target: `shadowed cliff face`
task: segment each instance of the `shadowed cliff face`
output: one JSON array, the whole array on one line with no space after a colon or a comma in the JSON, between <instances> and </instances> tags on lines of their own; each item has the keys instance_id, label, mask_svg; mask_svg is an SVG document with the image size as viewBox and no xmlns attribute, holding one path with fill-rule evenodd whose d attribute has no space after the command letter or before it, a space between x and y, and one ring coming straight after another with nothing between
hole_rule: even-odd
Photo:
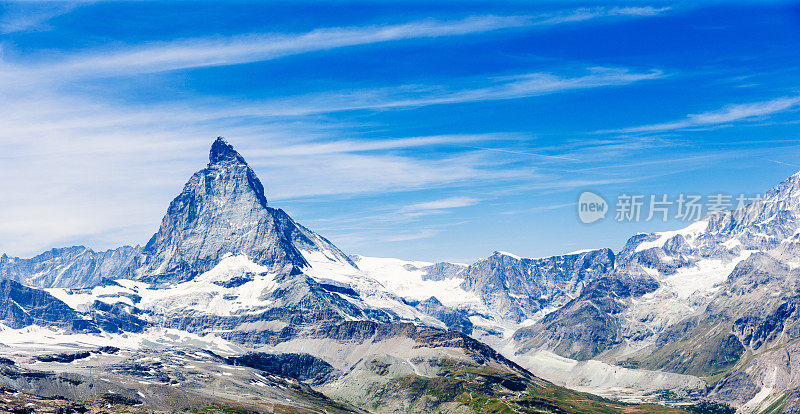
<instances>
[{"instance_id":1,"label":"shadowed cliff face","mask_svg":"<svg viewBox=\"0 0 800 414\"><path fill-rule=\"evenodd\" d=\"M187 280L213 268L225 255L245 255L255 263L271 267L276 271L287 271L295 267L302 268L308 265L300 250L325 251L335 259L350 262L346 256L326 240L294 222L283 210L268 207L263 185L241 155L222 138L218 138L211 147L208 167L194 174L181 192L171 203L158 231L147 244L130 269L135 278L152 281L171 282Z\"/></svg>"},{"instance_id":2,"label":"shadowed cliff face","mask_svg":"<svg viewBox=\"0 0 800 414\"><path fill-rule=\"evenodd\" d=\"M91 332L99 332L92 322L83 318L66 304L44 291L26 287L14 281L3 279L0 283L0 305L0 322L14 329L25 327L33 324L63 329L70 331Z\"/></svg>"}]
</instances>

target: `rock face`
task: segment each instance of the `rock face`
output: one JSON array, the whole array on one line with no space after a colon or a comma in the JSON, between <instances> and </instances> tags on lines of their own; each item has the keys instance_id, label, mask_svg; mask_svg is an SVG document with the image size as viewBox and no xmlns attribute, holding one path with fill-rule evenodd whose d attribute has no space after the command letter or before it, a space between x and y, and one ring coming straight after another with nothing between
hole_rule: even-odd
<instances>
[{"instance_id":1,"label":"rock face","mask_svg":"<svg viewBox=\"0 0 800 414\"><path fill-rule=\"evenodd\" d=\"M94 332L98 331L92 322L84 318L66 304L44 291L31 288L22 285L17 282L3 279L0 283L0 322L14 329L35 325L46 326L80 332L87 331Z\"/></svg>"},{"instance_id":2,"label":"rock face","mask_svg":"<svg viewBox=\"0 0 800 414\"><path fill-rule=\"evenodd\" d=\"M308 354L299 354L293 353L277 354L260 353L250 353L240 356L226 358L228 363L238 366L244 366L263 371L271 375L276 375L290 378L316 385L322 384L331 380L335 377L335 369L329 364L323 360Z\"/></svg>"},{"instance_id":3,"label":"rock face","mask_svg":"<svg viewBox=\"0 0 800 414\"><path fill-rule=\"evenodd\" d=\"M506 253L496 252L486 259L478 261L459 273L459 277L464 278L463 286L466 290L475 292L495 311L516 322L531 318L546 308L558 308L581 293L586 284L613 269L614 263L614 255L609 248L580 253L537 259L521 258Z\"/></svg>"},{"instance_id":4,"label":"rock face","mask_svg":"<svg viewBox=\"0 0 800 414\"><path fill-rule=\"evenodd\" d=\"M283 210L268 207L262 184L240 154L222 138L218 138L212 146L207 167L193 175L182 191L171 203L158 231L145 246L130 268L130 275L138 279L165 282L178 282L188 280L211 269L226 255L245 255L254 262L277 270L290 271L293 267L302 268L308 265L301 251L319 252L335 260L352 263L348 257L328 241L293 221Z\"/></svg>"},{"instance_id":5,"label":"rock face","mask_svg":"<svg viewBox=\"0 0 800 414\"><path fill-rule=\"evenodd\" d=\"M469 319L466 312L462 310L445 307L436 297L430 297L415 306L422 312L441 321L451 330L457 331L469 336L473 330L473 324Z\"/></svg>"},{"instance_id":6,"label":"rock face","mask_svg":"<svg viewBox=\"0 0 800 414\"><path fill-rule=\"evenodd\" d=\"M348 301L341 294L327 291L318 283L302 273L281 275L271 280L268 287L260 289L256 288L265 276L258 276L255 281L237 288L220 289L224 297L219 299L232 302L240 300L240 295L250 295L249 291L256 290L258 301L235 312L223 313L217 310L211 305L219 294L215 292L202 292L203 298L195 294L183 296L177 294L169 298L169 302L152 302L144 306L143 312L150 315L162 326L199 334L214 332L222 338L248 346L274 345L309 335L322 327L356 319L383 322L395 321L396 317L382 310L371 308L359 300ZM189 308L190 304L200 305Z\"/></svg>"},{"instance_id":7,"label":"rock face","mask_svg":"<svg viewBox=\"0 0 800 414\"><path fill-rule=\"evenodd\" d=\"M713 309L716 318L726 309L731 310L730 317L751 307L741 295L745 292L751 292L767 285L770 280L787 280L786 275L800 249L798 234L800 227L800 173L794 175L767 193L763 199L731 212L710 215L682 230L633 236L617 256L615 271L599 282L586 289L580 298L554 313L536 327L527 328L517 333L517 338L527 342L521 348L528 349L548 344L549 348L565 356L592 358L624 342L637 341L643 346L656 342L661 333L676 331L673 326L695 316L706 308ZM746 316L736 323L736 329L747 343L759 344L777 334L774 330L783 322L761 322ZM786 318L795 308L786 298L773 309L762 309L778 319ZM589 322L581 336L571 332L579 320ZM723 335L718 343L730 345L730 339ZM775 303L774 293L762 303ZM751 294L745 299L760 301ZM739 303L734 304L733 297L741 297ZM779 290L792 296L785 287ZM708 329L703 325L694 329Z\"/></svg>"},{"instance_id":8,"label":"rock face","mask_svg":"<svg viewBox=\"0 0 800 414\"><path fill-rule=\"evenodd\" d=\"M503 320L508 324L517 324L529 319L539 319L543 314L557 309L579 295L588 284L613 270L615 257L610 249L599 249L576 253L535 259L519 257L511 254L497 251L487 258L479 260L468 266L441 262L419 268L408 269L423 271L422 277L423 281L441 282L451 280L461 280L460 288L466 293L474 294L480 301L479 309L468 309L472 313L478 313L482 316ZM431 315L431 310L437 308L436 303L432 303L422 311Z\"/></svg>"},{"instance_id":9,"label":"rock face","mask_svg":"<svg viewBox=\"0 0 800 414\"><path fill-rule=\"evenodd\" d=\"M632 278L623 278L616 275L610 275L592 282L581 295L561 308L549 314L534 326L521 328L515 332L514 339L520 344L517 352L523 353L532 350L546 349L569 358L581 360L590 359L622 342L621 324L619 314L626 309L629 300L655 290L658 286L657 282L650 277Z\"/></svg>"},{"instance_id":10,"label":"rock face","mask_svg":"<svg viewBox=\"0 0 800 414\"><path fill-rule=\"evenodd\" d=\"M133 259L139 252L140 248L127 246L101 252L96 252L83 246L68 247L50 250L29 259L11 258L5 255L0 256L0 279L10 279L31 287L44 288L82 288L96 285L104 279L113 279L121 276L128 267Z\"/></svg>"}]
</instances>

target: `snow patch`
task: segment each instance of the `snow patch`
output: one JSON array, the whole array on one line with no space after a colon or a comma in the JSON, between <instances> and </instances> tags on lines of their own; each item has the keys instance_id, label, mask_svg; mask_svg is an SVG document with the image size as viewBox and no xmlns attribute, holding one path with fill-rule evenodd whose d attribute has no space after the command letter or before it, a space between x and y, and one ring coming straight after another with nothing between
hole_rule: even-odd
<instances>
[{"instance_id":1,"label":"snow patch","mask_svg":"<svg viewBox=\"0 0 800 414\"><path fill-rule=\"evenodd\" d=\"M668 289L676 294L682 299L687 299L695 293L706 293L713 292L718 285L726 281L728 276L739 262L748 258L754 252L747 250L741 252L737 258L727 262L721 260L711 259L700 260L695 266L679 269L675 274L666 276L660 280L665 284L664 288Z\"/></svg>"},{"instance_id":2,"label":"snow patch","mask_svg":"<svg viewBox=\"0 0 800 414\"><path fill-rule=\"evenodd\" d=\"M681 235L688 240L690 240L702 233L707 229L709 221L705 219L697 221L682 229L673 231L661 232L653 233L659 236L656 240L640 243L635 249L635 253L656 247L663 247L668 240L677 235Z\"/></svg>"},{"instance_id":3,"label":"snow patch","mask_svg":"<svg viewBox=\"0 0 800 414\"><path fill-rule=\"evenodd\" d=\"M515 259L520 260L523 258L519 256L512 253L507 252L503 251L497 251L499 254L511 257Z\"/></svg>"},{"instance_id":4,"label":"snow patch","mask_svg":"<svg viewBox=\"0 0 800 414\"><path fill-rule=\"evenodd\" d=\"M213 334L202 336L175 329L165 328L151 328L141 333L124 333L118 334L104 333L75 333L64 330L34 325L18 329L14 329L0 323L0 342L9 346L8 351L17 354L38 354L45 350L49 351L60 352L82 348L86 349L104 346L113 346L124 349L134 350L142 348L163 349L179 346L203 350L207 349L227 355L241 354L244 349ZM5 348L0 348L0 354L6 352Z\"/></svg>"}]
</instances>

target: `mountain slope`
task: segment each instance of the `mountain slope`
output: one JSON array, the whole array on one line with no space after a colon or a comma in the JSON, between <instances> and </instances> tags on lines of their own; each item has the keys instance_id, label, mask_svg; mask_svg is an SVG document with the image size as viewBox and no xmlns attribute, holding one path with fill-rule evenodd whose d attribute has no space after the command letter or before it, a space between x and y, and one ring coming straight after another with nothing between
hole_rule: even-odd
<instances>
[{"instance_id":1,"label":"mountain slope","mask_svg":"<svg viewBox=\"0 0 800 414\"><path fill-rule=\"evenodd\" d=\"M28 286L40 288L79 288L93 286L99 283L104 279L113 279L121 276L128 267L133 259L139 252L140 248L127 246L101 252L97 252L82 246L74 246L69 248L52 249L29 259L11 258L5 255L0 256L0 279L8 279L16 281Z\"/></svg>"},{"instance_id":2,"label":"mountain slope","mask_svg":"<svg viewBox=\"0 0 800 414\"><path fill-rule=\"evenodd\" d=\"M617 256L616 269L586 288L580 296L533 326L521 329L514 336L517 354L527 355L546 350L575 359L597 359L626 366L701 376L711 384L710 397L736 405L749 412L766 407L800 386L800 359L794 357L800 334L800 317L798 297L800 290L800 273L797 269L800 250L800 176L799 172L776 186L761 199L735 211L713 214L678 231L634 235Z\"/></svg>"},{"instance_id":3,"label":"mountain slope","mask_svg":"<svg viewBox=\"0 0 800 414\"><path fill-rule=\"evenodd\" d=\"M361 258L354 262L328 241L293 221L285 212L268 206L263 186L245 160L220 137L212 145L207 167L193 175L169 208L158 231L118 279L79 289L52 288L45 292L6 280L2 317L10 326L0 328L0 353L25 359L23 363L63 373L66 379L47 374L0 373L1 380L27 391L91 392L113 386L129 398L141 398L154 409L184 409L192 405L171 405L171 397L187 400L187 393L218 401L217 392L254 399L296 396L305 400L300 406L349 410L313 393L306 385L294 388L298 381L308 381L328 395L379 412L602 412L677 412L663 407L631 407L561 388L530 373L485 344L463 333L476 325L500 325L499 337L575 296L610 270L614 255L604 250L545 259L523 259L499 253L472 266L405 262L387 259ZM123 354L104 355L86 348L122 347ZM41 352L63 352L64 348L79 350L71 354L39 358ZM76 321L88 325L82 333L67 324ZM250 372L238 363L262 372ZM298 367L284 367L288 364L308 364ZM513 300L526 295L533 300Z\"/></svg>"},{"instance_id":4,"label":"mountain slope","mask_svg":"<svg viewBox=\"0 0 800 414\"><path fill-rule=\"evenodd\" d=\"M66 304L44 291L31 288L22 285L17 282L9 280L1 280L0 286L0 322L13 329L17 329L32 325L46 326L73 331L84 331L97 332L98 330L91 321L84 318L77 312Z\"/></svg>"},{"instance_id":5,"label":"mountain slope","mask_svg":"<svg viewBox=\"0 0 800 414\"><path fill-rule=\"evenodd\" d=\"M294 267L302 268L308 265L300 250L321 252L332 260L352 263L347 256L326 240L294 222L283 210L268 207L263 185L241 155L222 138L218 138L211 147L208 166L191 177L180 194L171 203L158 231L145 246L130 268L131 275L139 279L172 282L184 281L212 269L226 254L245 255L256 264L282 271L289 271Z\"/></svg>"},{"instance_id":6,"label":"mountain slope","mask_svg":"<svg viewBox=\"0 0 800 414\"><path fill-rule=\"evenodd\" d=\"M517 323L533 318L541 317L541 312L549 308L557 308L581 293L585 284L613 269L614 255L608 248L586 252L536 259L522 258L506 253L496 252L488 258L476 262L456 275L463 277L465 290L476 292L492 310Z\"/></svg>"},{"instance_id":7,"label":"mountain slope","mask_svg":"<svg viewBox=\"0 0 800 414\"><path fill-rule=\"evenodd\" d=\"M319 272L319 277L333 278L364 293L366 286L361 280L365 278L380 284L374 289L382 289L402 298L422 312L438 319L448 327L471 335L494 345L522 326L533 323L581 293L583 287L613 269L614 255L607 248L536 259L522 258L509 253L497 252L470 265L441 262L434 263L354 256L358 269L332 269L327 265L324 272ZM312 263L312 276L317 277L316 263Z\"/></svg>"}]
</instances>

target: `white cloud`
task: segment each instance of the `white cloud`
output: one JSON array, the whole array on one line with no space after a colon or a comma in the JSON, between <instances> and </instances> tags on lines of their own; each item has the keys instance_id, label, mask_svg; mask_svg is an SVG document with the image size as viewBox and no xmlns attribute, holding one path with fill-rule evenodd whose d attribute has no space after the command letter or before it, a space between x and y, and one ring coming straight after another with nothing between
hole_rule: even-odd
<instances>
[{"instance_id":1,"label":"white cloud","mask_svg":"<svg viewBox=\"0 0 800 414\"><path fill-rule=\"evenodd\" d=\"M0 89L10 88L0 106L0 174L5 182L5 191L16 196L0 205L0 215L9 218L0 230L0 251L23 255L35 253L45 247L82 242L108 247L125 243L143 243L155 229L166 205L189 176L203 165L210 140L218 134L230 137L263 179L271 201L335 195L352 195L437 188L452 185L498 182L532 178L532 169L526 165L509 167L502 152L473 149L495 147L486 143L517 139L515 134L460 134L372 140L345 138L340 130L351 127L310 115L349 108L347 100L326 99L323 93L312 99L297 98L255 105L197 100L146 106L115 104L98 97L90 99L58 94L48 88L16 90L14 85L2 85ZM660 76L656 73L640 74L618 69L598 70L576 77L536 74L492 79L490 86L467 89L452 88L441 96L429 92L413 98L403 87L381 92L363 107L385 108L406 106L412 98L415 105L465 101L469 99L501 99L589 87L617 84ZM459 150L427 158L409 150L429 146L457 146ZM447 206L441 208L394 213L403 219L440 212ZM49 231L23 224L37 221ZM305 114L296 119L287 114Z\"/></svg>"},{"instance_id":2,"label":"white cloud","mask_svg":"<svg viewBox=\"0 0 800 414\"><path fill-rule=\"evenodd\" d=\"M538 16L502 16L490 15L469 17L461 20L447 21L429 19L402 24L347 27L322 28L303 33L256 33L236 36L180 39L99 51L95 50L70 55L54 59L53 53L48 53L46 59L36 64L19 67L6 65L5 71L28 81L44 81L54 76L76 78L130 75L217 66L233 65L274 59L303 53L402 40L457 36L524 27L555 25L616 16L642 17L660 14L669 8L637 7L609 8L579 9ZM53 16L46 13L39 14L33 13L29 17L10 20L6 25L19 26L30 26Z\"/></svg>"},{"instance_id":3,"label":"white cloud","mask_svg":"<svg viewBox=\"0 0 800 414\"><path fill-rule=\"evenodd\" d=\"M464 35L530 25L530 18L522 16L478 16L456 21L425 20L395 25L315 29L307 33L295 34L277 33L251 34L226 37L174 40L120 49L84 52L57 60L51 59L33 67L18 69L30 76L40 78L55 74L73 77L117 76L216 66L222 66L269 60L297 54L354 46L402 40Z\"/></svg>"},{"instance_id":4,"label":"white cloud","mask_svg":"<svg viewBox=\"0 0 800 414\"><path fill-rule=\"evenodd\" d=\"M658 8L650 6L642 7L624 7L602 8L581 8L565 12L556 13L550 16L545 17L538 21L539 24L558 24L585 21L604 17L625 16L636 16L641 17L654 16L670 10L670 7Z\"/></svg>"},{"instance_id":5,"label":"white cloud","mask_svg":"<svg viewBox=\"0 0 800 414\"><path fill-rule=\"evenodd\" d=\"M296 145L290 145L279 148L275 148L250 151L251 156L266 156L270 157L287 156L306 156L330 154L353 153L408 149L421 147L482 142L504 139L514 139L519 134L510 134L491 133L487 134L460 134L414 137L391 139L369 140L339 140L330 142L312 143L307 143Z\"/></svg>"},{"instance_id":6,"label":"white cloud","mask_svg":"<svg viewBox=\"0 0 800 414\"><path fill-rule=\"evenodd\" d=\"M288 116L295 116L353 110L377 110L410 108L437 105L527 98L537 96L596 88L627 85L638 82L662 78L666 75L660 70L638 72L625 68L604 68L595 67L586 69L586 73L572 76L541 72L479 79L453 79L450 85L409 85L365 90L343 91L332 93L321 93L285 98L259 105L243 106L235 109L239 114L249 113L253 115Z\"/></svg>"},{"instance_id":7,"label":"white cloud","mask_svg":"<svg viewBox=\"0 0 800 414\"><path fill-rule=\"evenodd\" d=\"M476 204L480 200L470 197L451 197L448 198L432 201L413 204L405 207L401 210L408 212L416 211L439 210L448 209L471 206Z\"/></svg>"},{"instance_id":8,"label":"white cloud","mask_svg":"<svg viewBox=\"0 0 800 414\"><path fill-rule=\"evenodd\" d=\"M396 235L392 235L385 238L384 241L389 242L401 242L417 240L429 238L433 237L439 233L438 231L426 229L418 232L412 233L405 233Z\"/></svg>"},{"instance_id":9,"label":"white cloud","mask_svg":"<svg viewBox=\"0 0 800 414\"><path fill-rule=\"evenodd\" d=\"M240 119L208 118L205 110L181 109L165 110L118 106L74 98L48 95L16 98L0 105L0 176L5 194L15 194L0 203L0 215L6 218L0 226L0 251L15 255L31 255L48 247L87 242L91 247L102 248L128 243L144 243L154 231L169 202L193 172L204 166L210 143L216 135L227 135L255 169L265 184L270 201L280 205L282 199L379 193L440 187L459 182L487 182L522 175L519 171L496 169L497 159L464 152L425 157L408 150L431 146L493 141L508 138L506 134L450 135L358 140L349 132L344 139L339 131L350 126L316 119L305 119L288 122L257 119L243 125Z\"/></svg>"},{"instance_id":10,"label":"white cloud","mask_svg":"<svg viewBox=\"0 0 800 414\"><path fill-rule=\"evenodd\" d=\"M800 97L784 97L762 102L729 105L718 110L711 111L698 114L690 114L685 119L671 122L654 124L603 132L612 132L629 133L663 131L719 125L737 121L753 119L770 115L789 110L800 104Z\"/></svg>"},{"instance_id":11,"label":"white cloud","mask_svg":"<svg viewBox=\"0 0 800 414\"><path fill-rule=\"evenodd\" d=\"M44 30L49 28L46 23L53 18L67 13L73 10L76 6L75 2L66 2L25 3L25 4L9 2L4 5L0 17L0 34L8 34L20 32Z\"/></svg>"}]
</instances>

